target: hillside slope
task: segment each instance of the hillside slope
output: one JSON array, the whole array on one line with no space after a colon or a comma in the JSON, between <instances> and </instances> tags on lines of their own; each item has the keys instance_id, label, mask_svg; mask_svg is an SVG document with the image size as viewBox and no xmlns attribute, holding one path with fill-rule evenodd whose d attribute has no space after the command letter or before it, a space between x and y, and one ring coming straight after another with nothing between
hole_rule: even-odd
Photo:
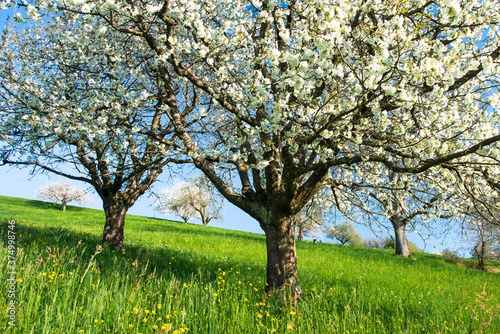
<instances>
[{"instance_id":1,"label":"hillside slope","mask_svg":"<svg viewBox=\"0 0 500 334\"><path fill-rule=\"evenodd\" d=\"M416 260L394 257L390 251L298 241L299 276L305 295L298 300L284 296L265 297L265 239L262 235L129 215L126 220L125 232L126 250L122 252L99 248L104 217L103 211L69 206L66 212L60 211L55 205L38 201L0 196L0 268L15 268L14 298L10 298L12 286L4 283L1 288L0 307L4 310L0 330L7 333L285 333L481 333L496 333L500 325L500 274L482 272L446 263L439 256L422 253L414 253ZM15 326L9 325L9 302L15 300ZM0 275L3 282L9 282L12 270L3 270ZM16 256L15 263L9 263L9 251ZM9 238L9 231L15 232L15 239ZM15 248L8 249L9 239Z\"/></svg>"}]
</instances>

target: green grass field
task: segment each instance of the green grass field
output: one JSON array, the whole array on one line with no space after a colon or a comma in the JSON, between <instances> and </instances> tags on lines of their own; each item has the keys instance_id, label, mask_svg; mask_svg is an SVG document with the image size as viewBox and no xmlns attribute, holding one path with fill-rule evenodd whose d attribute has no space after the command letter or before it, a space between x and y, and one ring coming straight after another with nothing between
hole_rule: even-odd
<instances>
[{"instance_id":1,"label":"green grass field","mask_svg":"<svg viewBox=\"0 0 500 334\"><path fill-rule=\"evenodd\" d=\"M125 252L99 249L104 218L103 211L69 206L66 212L60 211L56 205L30 200L0 196L0 275L2 282L0 293L1 320L0 333L7 333L239 333L498 333L500 326L500 274L484 272L447 263L438 256L422 253L414 254L416 261L392 256L393 251L307 242L297 242L300 281L305 295L297 300L284 295L265 297L265 238L261 235L136 216L127 216L125 229L126 247ZM15 326L9 325L10 303L15 293ZM11 267L15 268L15 287L10 287ZM15 255L15 263L9 263L9 255Z\"/></svg>"}]
</instances>

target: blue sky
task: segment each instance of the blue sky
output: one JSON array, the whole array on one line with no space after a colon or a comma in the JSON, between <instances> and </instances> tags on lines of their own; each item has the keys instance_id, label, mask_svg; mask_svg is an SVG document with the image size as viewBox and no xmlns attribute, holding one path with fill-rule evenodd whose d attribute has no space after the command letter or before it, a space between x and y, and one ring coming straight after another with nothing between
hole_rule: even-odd
<instances>
[{"instance_id":1,"label":"blue sky","mask_svg":"<svg viewBox=\"0 0 500 334\"><path fill-rule=\"evenodd\" d=\"M33 199L36 199L36 191L41 187L48 183L58 181L68 181L56 175L39 174L31 175L31 169L27 168L20 168L8 166L0 166L0 195ZM224 208L222 221L211 221L209 225L217 227L259 233L263 233L257 221L230 203L226 202ZM419 236L412 232L408 231L408 239L416 244L421 248L425 248L425 252L432 252L436 250L443 250L444 248L457 249L462 245L457 238L448 238L444 240L427 240L427 245L423 242ZM169 216L156 212L153 208L153 198L145 194L136 203L129 211L130 214L161 218L166 218L176 220L182 220L174 216ZM157 191L169 185L168 180L173 180L166 175L161 175L157 183L152 187ZM356 226L358 233L364 238L372 238L376 236L367 228L363 226ZM85 206L102 210L102 202L94 191L91 195L94 202ZM13 10L4 11L0 10L0 27L4 27L7 15L13 16ZM84 188L88 188L88 185L77 181L69 181L72 184ZM332 242L326 238L322 241ZM192 223L200 223L193 219Z\"/></svg>"}]
</instances>

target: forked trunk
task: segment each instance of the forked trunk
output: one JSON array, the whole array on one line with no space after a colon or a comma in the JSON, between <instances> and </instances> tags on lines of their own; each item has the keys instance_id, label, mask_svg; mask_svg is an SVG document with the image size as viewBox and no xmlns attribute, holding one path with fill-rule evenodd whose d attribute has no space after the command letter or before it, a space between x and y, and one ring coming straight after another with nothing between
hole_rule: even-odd
<instances>
[{"instance_id":1,"label":"forked trunk","mask_svg":"<svg viewBox=\"0 0 500 334\"><path fill-rule=\"evenodd\" d=\"M278 224L271 226L266 226L264 229L266 235L267 257L267 282L266 291L271 292L279 290L289 290L298 296L302 293L298 279L297 264L297 259L295 245L295 240L294 225L291 219L282 219Z\"/></svg>"},{"instance_id":2,"label":"forked trunk","mask_svg":"<svg viewBox=\"0 0 500 334\"><path fill-rule=\"evenodd\" d=\"M125 218L128 207L119 199L114 198L104 201L103 200L103 205L105 213L106 219L105 228L104 226L102 245L112 247L110 248L124 249L123 243L124 239L124 230Z\"/></svg>"},{"instance_id":3,"label":"forked trunk","mask_svg":"<svg viewBox=\"0 0 500 334\"><path fill-rule=\"evenodd\" d=\"M408 257L406 258L411 257L411 253L409 248L409 244L406 235L406 225L402 224L398 224L398 222L391 220L392 224L394 228L395 236L395 254L399 256Z\"/></svg>"}]
</instances>

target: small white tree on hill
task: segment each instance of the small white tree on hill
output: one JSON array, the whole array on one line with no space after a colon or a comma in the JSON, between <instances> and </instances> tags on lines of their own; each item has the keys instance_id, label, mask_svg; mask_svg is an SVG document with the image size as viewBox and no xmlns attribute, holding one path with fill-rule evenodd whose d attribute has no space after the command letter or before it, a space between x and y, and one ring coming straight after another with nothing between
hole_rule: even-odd
<instances>
[{"instance_id":1,"label":"small white tree on hill","mask_svg":"<svg viewBox=\"0 0 500 334\"><path fill-rule=\"evenodd\" d=\"M325 232L329 238L335 239L339 241L343 245L347 243L351 245L361 246L362 242L362 239L356 231L355 229L349 222L345 221L344 223L340 224L335 224L329 228L325 229Z\"/></svg>"},{"instance_id":2,"label":"small white tree on hill","mask_svg":"<svg viewBox=\"0 0 500 334\"><path fill-rule=\"evenodd\" d=\"M92 199L88 196L87 192L77 187L64 182L55 182L46 185L40 188L37 192L37 197L42 200L53 202L61 204L61 210L66 212L66 207L68 203L72 202L76 202L82 204L86 204L92 202Z\"/></svg>"},{"instance_id":3,"label":"small white tree on hill","mask_svg":"<svg viewBox=\"0 0 500 334\"><path fill-rule=\"evenodd\" d=\"M156 210L163 213L176 215L180 217L187 223L189 219L195 217L199 218L205 227L212 219L221 219L220 212L223 206L222 200L215 190L205 178L201 177L197 177L188 183L184 182L178 183L171 187L163 190L158 196L156 203Z\"/></svg>"}]
</instances>

